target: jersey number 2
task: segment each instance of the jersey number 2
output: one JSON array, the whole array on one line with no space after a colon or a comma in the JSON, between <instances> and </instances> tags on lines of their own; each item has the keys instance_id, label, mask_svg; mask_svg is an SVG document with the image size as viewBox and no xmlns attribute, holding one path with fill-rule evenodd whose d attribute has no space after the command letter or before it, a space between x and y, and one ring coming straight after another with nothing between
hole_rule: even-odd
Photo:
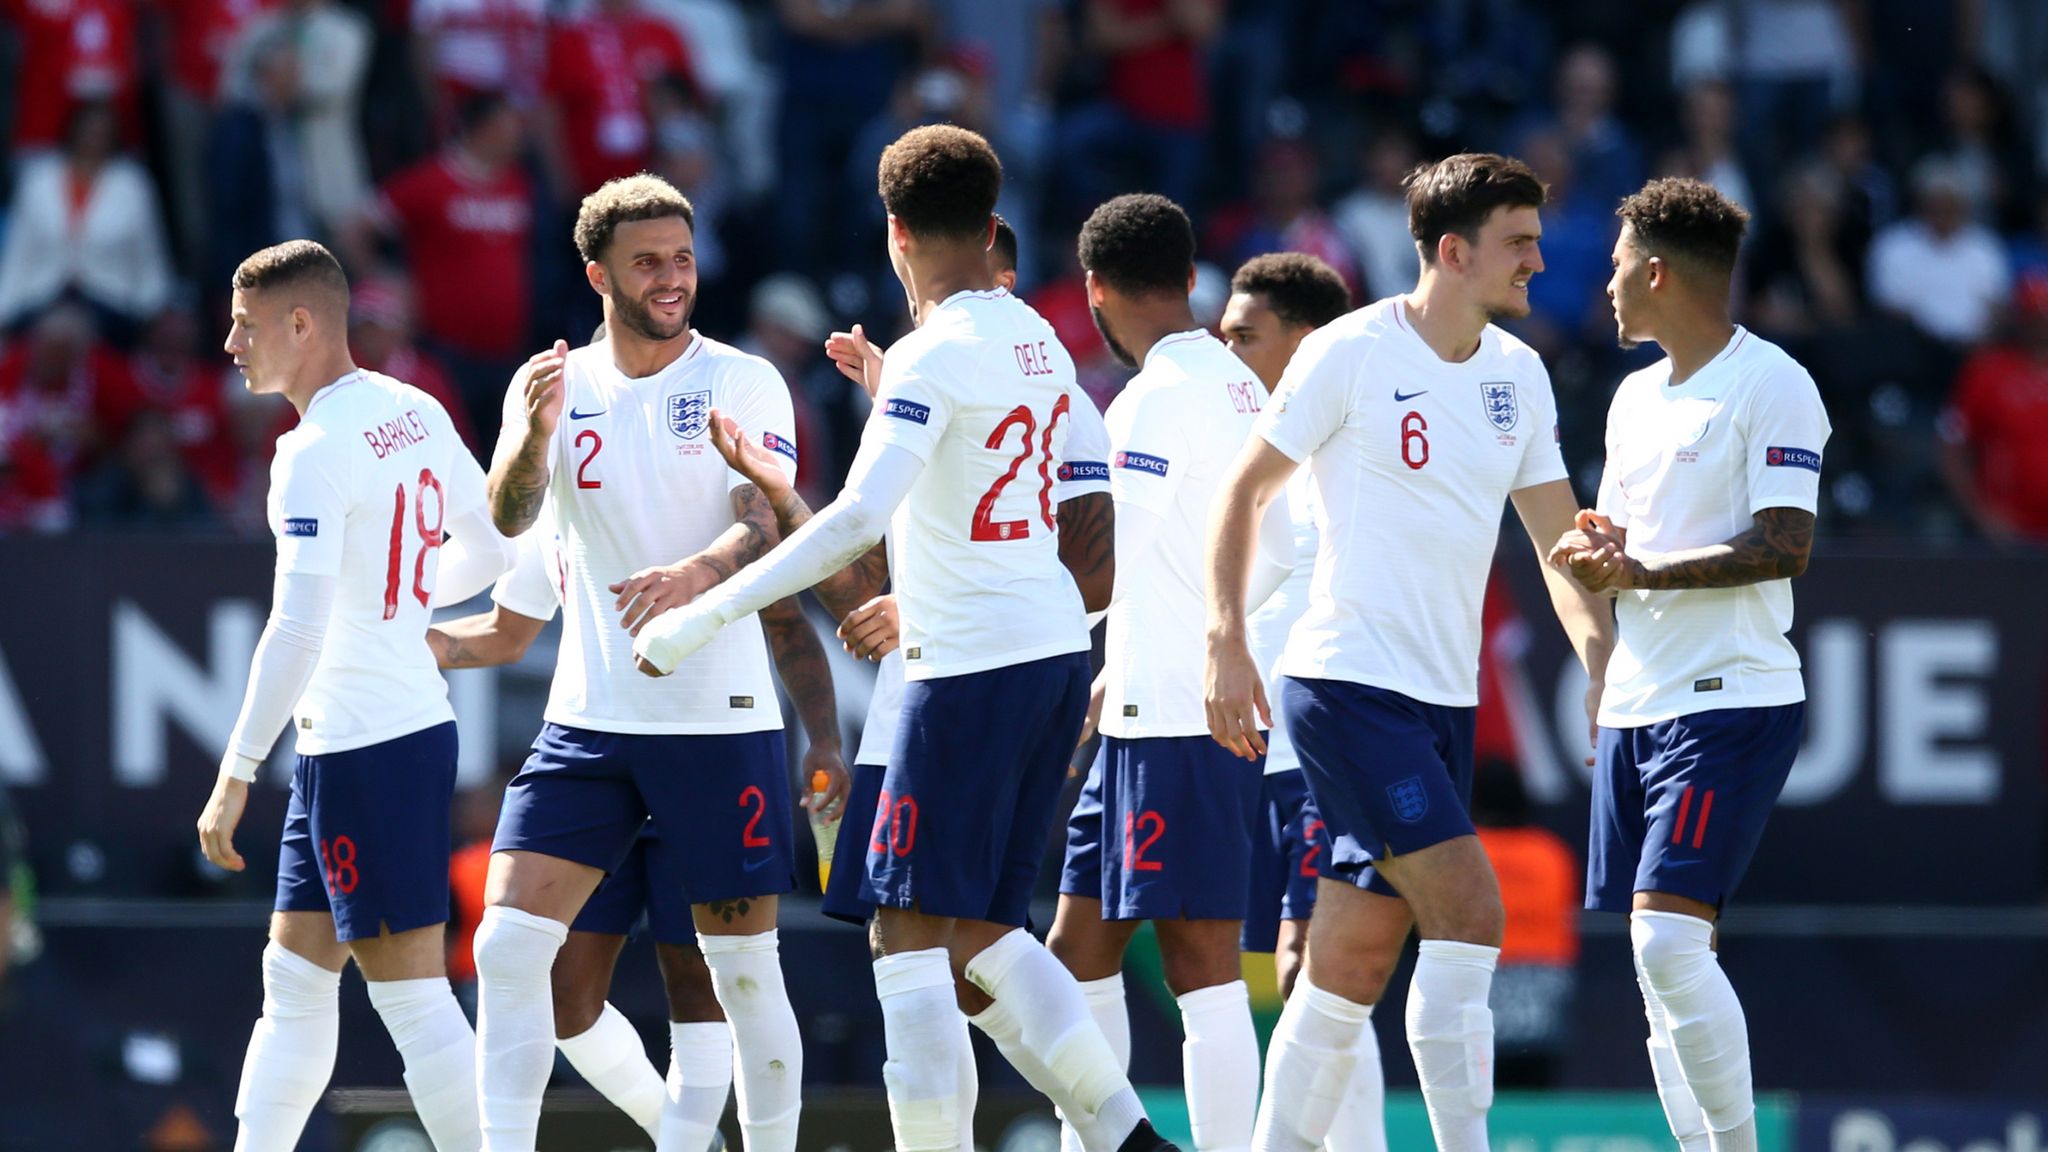
<instances>
[{"instance_id":1,"label":"jersey number 2","mask_svg":"<svg viewBox=\"0 0 2048 1152\"><path fill-rule=\"evenodd\" d=\"M1019 405L1008 413L989 435L985 447L998 450L1011 426L1022 425L1019 450L1007 469L981 497L977 503L970 531L971 541L1002 541L1029 538L1030 519L998 522L993 520L994 507L1004 488L1015 479L1022 465L1033 453L1033 436L1037 429L1036 419L1026 405ZM1070 398L1063 394L1054 405L1038 446L1042 458L1038 469L1041 479L1039 495L1040 517L1050 531L1057 525L1051 507L1051 490L1054 480L1051 441L1058 422L1069 412Z\"/></svg>"},{"instance_id":2,"label":"jersey number 2","mask_svg":"<svg viewBox=\"0 0 2048 1152\"><path fill-rule=\"evenodd\" d=\"M413 520L421 545L415 561L412 593L423 607L429 604L431 594L424 584L424 572L428 552L444 544L445 498L442 486L430 470L422 468L413 497ZM405 486L402 481L395 488L383 606L383 620L395 618L398 608L407 499ZM427 522L425 498L429 489L434 493L435 521L430 529Z\"/></svg>"}]
</instances>

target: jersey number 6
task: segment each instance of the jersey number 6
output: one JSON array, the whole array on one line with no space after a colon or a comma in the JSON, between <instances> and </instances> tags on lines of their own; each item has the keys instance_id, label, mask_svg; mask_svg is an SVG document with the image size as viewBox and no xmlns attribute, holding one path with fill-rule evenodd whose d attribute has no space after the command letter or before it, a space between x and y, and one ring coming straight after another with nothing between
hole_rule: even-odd
<instances>
[{"instance_id":1,"label":"jersey number 6","mask_svg":"<svg viewBox=\"0 0 2048 1152\"><path fill-rule=\"evenodd\" d=\"M1425 433L1428 427L1426 420L1419 412L1410 411L1401 421L1401 456L1404 463L1413 470L1421 470L1429 461L1430 449Z\"/></svg>"},{"instance_id":2,"label":"jersey number 6","mask_svg":"<svg viewBox=\"0 0 2048 1152\"><path fill-rule=\"evenodd\" d=\"M1033 452L1032 438L1037 429L1036 419L1027 406L1019 405L1005 415L988 437L985 447L998 450L1011 426L1021 425L1022 432L1017 455L1011 460L1008 468L982 496L977 503L970 531L971 541L1002 541L1029 538L1030 519L998 522L993 520L994 506L1004 488L1016 477L1020 468ZM1057 529L1051 503L1051 491L1054 480L1051 441L1058 422L1069 412L1070 398L1063 394L1055 403L1039 443L1041 488L1039 492L1040 518L1049 530Z\"/></svg>"},{"instance_id":3,"label":"jersey number 6","mask_svg":"<svg viewBox=\"0 0 2048 1152\"><path fill-rule=\"evenodd\" d=\"M445 496L441 484L429 469L422 469L413 498L413 520L421 545L415 561L412 593L423 607L429 604L431 595L424 583L424 571L428 552L444 544ZM390 620L397 614L407 502L405 486L402 481L395 488L383 606L383 619ZM430 529L426 517L425 498L429 489L434 493L435 521Z\"/></svg>"}]
</instances>

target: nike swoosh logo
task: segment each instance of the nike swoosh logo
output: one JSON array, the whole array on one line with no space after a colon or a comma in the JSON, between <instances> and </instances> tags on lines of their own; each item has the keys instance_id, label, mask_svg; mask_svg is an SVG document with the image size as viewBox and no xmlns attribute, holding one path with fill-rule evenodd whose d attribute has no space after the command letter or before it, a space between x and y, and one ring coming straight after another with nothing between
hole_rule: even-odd
<instances>
[{"instance_id":1,"label":"nike swoosh logo","mask_svg":"<svg viewBox=\"0 0 2048 1152\"><path fill-rule=\"evenodd\" d=\"M1421 395L1426 394L1429 390L1421 390L1411 393L1404 394L1397 388L1394 393L1394 398L1396 402L1405 402Z\"/></svg>"},{"instance_id":2,"label":"nike swoosh logo","mask_svg":"<svg viewBox=\"0 0 2048 1152\"><path fill-rule=\"evenodd\" d=\"M599 410L591 412L586 412L578 411L572 408L569 415L572 420L588 419L597 416L602 415L608 410Z\"/></svg>"}]
</instances>

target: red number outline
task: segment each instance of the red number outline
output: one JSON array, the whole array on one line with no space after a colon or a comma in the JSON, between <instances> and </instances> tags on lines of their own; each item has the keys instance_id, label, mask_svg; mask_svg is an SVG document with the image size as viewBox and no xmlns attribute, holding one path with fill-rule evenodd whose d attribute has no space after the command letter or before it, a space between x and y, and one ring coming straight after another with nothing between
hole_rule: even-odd
<instances>
[{"instance_id":1,"label":"red number outline","mask_svg":"<svg viewBox=\"0 0 2048 1152\"><path fill-rule=\"evenodd\" d=\"M424 570L427 551L445 544L445 491L430 469L422 468L413 501L415 527L423 546L416 559L412 592L422 607L430 604L431 594L424 585ZM393 518L391 523L382 619L391 621L397 613L401 571L406 500L404 482L395 485ZM427 528L423 498L430 488L437 496L437 522L431 530Z\"/></svg>"},{"instance_id":2,"label":"red number outline","mask_svg":"<svg viewBox=\"0 0 2048 1152\"><path fill-rule=\"evenodd\" d=\"M1139 813L1126 813L1124 834L1125 842L1125 868L1130 871L1163 871L1163 861L1145 859L1144 855L1163 835L1166 825L1164 818L1157 810L1147 810ZM1151 835L1141 843L1136 842L1137 830L1143 827L1148 819L1154 824Z\"/></svg>"},{"instance_id":3,"label":"red number outline","mask_svg":"<svg viewBox=\"0 0 2048 1152\"><path fill-rule=\"evenodd\" d=\"M999 450L1008 428L1021 423L1023 431L1020 451L1011 461L1008 468L978 501L970 529L970 540L975 541L1000 541L1029 538L1030 533L1029 519L996 523L992 519L995 504L1004 488L1015 479L1021 466L1033 451L1032 437L1037 428L1036 419L1026 405L1019 405L1005 415L988 437L985 447Z\"/></svg>"},{"instance_id":4,"label":"red number outline","mask_svg":"<svg viewBox=\"0 0 2048 1152\"><path fill-rule=\"evenodd\" d=\"M1039 495L1041 518L1048 530L1056 530L1057 526L1051 498L1051 493L1054 480L1051 441L1058 423L1070 411L1070 397L1063 393L1056 402L1042 435L1041 444L1042 459L1039 468L1042 483Z\"/></svg>"},{"instance_id":5,"label":"red number outline","mask_svg":"<svg viewBox=\"0 0 2048 1152\"><path fill-rule=\"evenodd\" d=\"M886 854L889 850L887 842L883 838L883 830L889 823L891 807L891 795L886 789L879 792L876 809L876 815L871 831L868 852L878 854Z\"/></svg>"},{"instance_id":6,"label":"red number outline","mask_svg":"<svg viewBox=\"0 0 2048 1152\"><path fill-rule=\"evenodd\" d=\"M1430 456L1430 447L1425 433L1428 427L1426 420L1419 412L1411 411L1401 419L1401 459L1412 470L1420 470L1428 463ZM1411 457L1411 439L1420 444L1420 459Z\"/></svg>"},{"instance_id":7,"label":"red number outline","mask_svg":"<svg viewBox=\"0 0 2048 1152\"><path fill-rule=\"evenodd\" d=\"M573 442L578 447L582 446L587 437L591 444L589 452L578 465L576 476L577 489L599 489L603 487L601 479L587 479L585 473L602 447L602 440L597 431L587 428L578 432Z\"/></svg>"},{"instance_id":8,"label":"red number outline","mask_svg":"<svg viewBox=\"0 0 2048 1152\"><path fill-rule=\"evenodd\" d=\"M351 837L339 836L321 842L321 852L326 874L326 881L330 894L351 894L359 884L360 875L357 865L357 849Z\"/></svg>"},{"instance_id":9,"label":"red number outline","mask_svg":"<svg viewBox=\"0 0 2048 1152\"><path fill-rule=\"evenodd\" d=\"M766 811L766 799L762 789L755 785L749 785L740 792L737 806L746 807L751 799L757 805L754 813L745 826L742 836L742 846L746 848L758 848L771 846L771 838L757 834L757 828Z\"/></svg>"},{"instance_id":10,"label":"red number outline","mask_svg":"<svg viewBox=\"0 0 2048 1152\"><path fill-rule=\"evenodd\" d=\"M1309 822L1304 829L1303 836L1309 847L1308 851L1304 856L1299 867L1299 875L1303 877L1316 878L1319 874L1315 862L1321 853L1323 846L1317 840L1317 835L1325 826L1324 821L1317 819Z\"/></svg>"}]
</instances>

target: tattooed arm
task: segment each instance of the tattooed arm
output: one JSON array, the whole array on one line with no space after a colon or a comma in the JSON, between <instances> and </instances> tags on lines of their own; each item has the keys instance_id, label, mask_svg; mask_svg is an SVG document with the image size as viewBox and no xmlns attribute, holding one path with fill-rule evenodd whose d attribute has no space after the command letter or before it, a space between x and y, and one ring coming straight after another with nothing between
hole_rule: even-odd
<instances>
[{"instance_id":1,"label":"tattooed arm","mask_svg":"<svg viewBox=\"0 0 2048 1152\"><path fill-rule=\"evenodd\" d=\"M1625 531L1596 522L1587 536L1593 547L1576 549L1564 560L1575 578L1592 592L1608 592L1629 589L1668 590L1735 587L1801 575L1805 571L1813 543L1814 515L1802 509L1786 507L1760 509L1747 530L1719 544L1667 553L1635 556L1624 553ZM1554 551L1552 563L1561 561Z\"/></svg>"},{"instance_id":2,"label":"tattooed arm","mask_svg":"<svg viewBox=\"0 0 2048 1152\"><path fill-rule=\"evenodd\" d=\"M545 621L526 616L495 604L490 611L434 624L428 631L427 640L440 669L488 667L513 663L521 658L544 627Z\"/></svg>"},{"instance_id":3,"label":"tattooed arm","mask_svg":"<svg viewBox=\"0 0 2048 1152\"><path fill-rule=\"evenodd\" d=\"M843 761L834 687L823 645L796 597L788 597L763 609L759 614L781 680L796 706L810 744L800 772L804 808L812 806L810 780L821 770L829 778L825 796L819 807L821 812L831 813L847 791L848 781Z\"/></svg>"},{"instance_id":4,"label":"tattooed arm","mask_svg":"<svg viewBox=\"0 0 2048 1152\"><path fill-rule=\"evenodd\" d=\"M1068 499L1058 506L1059 556L1081 591L1086 610L1092 613L1107 609L1112 598L1115 570L1114 539L1114 505L1109 492L1094 492Z\"/></svg>"},{"instance_id":5,"label":"tattooed arm","mask_svg":"<svg viewBox=\"0 0 2048 1152\"><path fill-rule=\"evenodd\" d=\"M780 539L774 512L766 496L752 483L743 483L730 490L734 524L702 551L672 564L648 568L608 587L618 596L614 607L622 612L622 623L635 636L646 622L664 611L687 604L771 550Z\"/></svg>"},{"instance_id":6,"label":"tattooed arm","mask_svg":"<svg viewBox=\"0 0 2048 1152\"><path fill-rule=\"evenodd\" d=\"M749 438L732 419L719 415L712 422L713 445L735 470L759 487L766 496L781 537L792 535L808 521L813 514L772 455ZM812 589L835 619L844 620L848 614L881 594L889 575L885 545L878 543L858 560L816 584Z\"/></svg>"},{"instance_id":7,"label":"tattooed arm","mask_svg":"<svg viewBox=\"0 0 2048 1152\"><path fill-rule=\"evenodd\" d=\"M532 356L515 376L507 393L504 422L487 480L488 502L493 523L504 536L522 535L536 521L550 481L549 448L562 409L563 393L560 384L568 346L558 340L552 349Z\"/></svg>"}]
</instances>

